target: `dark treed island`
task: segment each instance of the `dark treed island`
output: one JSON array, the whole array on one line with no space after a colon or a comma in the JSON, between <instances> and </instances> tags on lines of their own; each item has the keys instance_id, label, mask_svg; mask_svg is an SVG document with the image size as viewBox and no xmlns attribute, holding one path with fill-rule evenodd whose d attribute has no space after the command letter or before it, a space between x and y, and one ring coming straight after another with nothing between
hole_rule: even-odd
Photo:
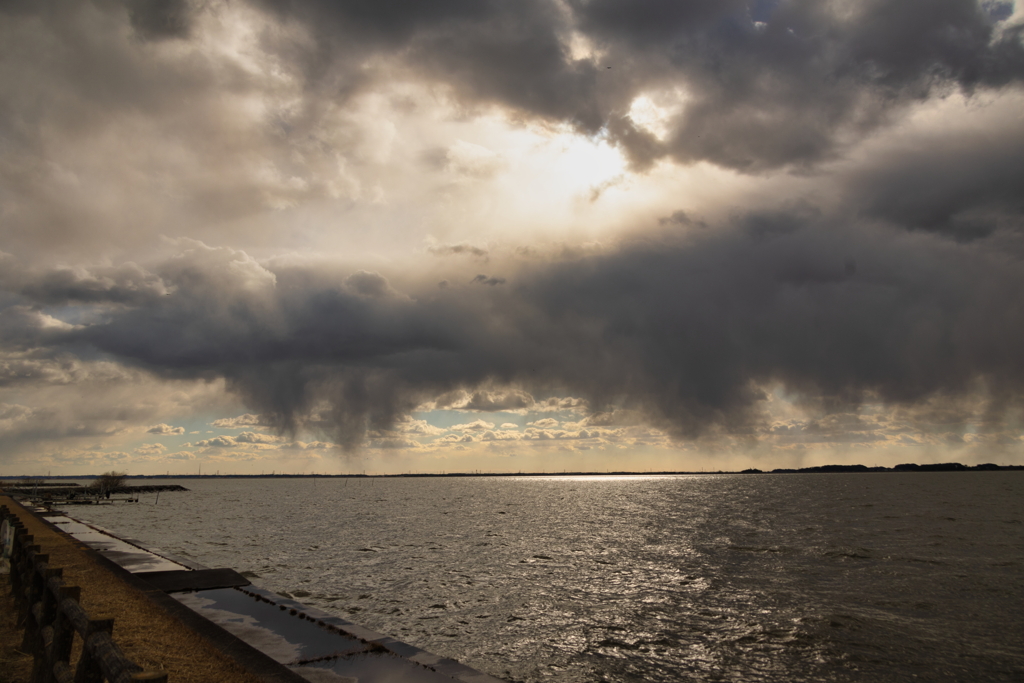
<instances>
[{"instance_id":1,"label":"dark treed island","mask_svg":"<svg viewBox=\"0 0 1024 683\"><path fill-rule=\"evenodd\" d=\"M1004 465L986 463L970 466L955 462L944 463L903 463L892 467L855 465L826 465L801 468L777 468L770 470L750 468L738 472L721 470L691 471L670 470L654 471L635 471L625 470L601 472L588 471L534 472L461 472L376 474L354 473L335 474L319 473L227 474L174 474L125 476L123 484L107 489L112 493L147 493L161 491L189 491L179 484L159 485L128 484L128 480L171 479L309 479L426 478L493 477L646 476L744 474L789 474L943 472L1012 471L1024 470L1024 465ZM39 488L50 494L64 494L70 492L85 492L96 487L76 483L64 484L27 475L9 476L7 482L0 481L0 488L13 493L31 493ZM54 476L46 478L56 480L90 478L74 476Z\"/></svg>"}]
</instances>

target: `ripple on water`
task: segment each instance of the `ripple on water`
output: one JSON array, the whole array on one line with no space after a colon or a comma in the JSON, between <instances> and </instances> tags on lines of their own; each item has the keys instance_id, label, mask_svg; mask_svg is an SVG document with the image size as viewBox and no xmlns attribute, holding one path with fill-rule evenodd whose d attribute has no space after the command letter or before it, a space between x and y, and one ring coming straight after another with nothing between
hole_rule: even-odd
<instances>
[{"instance_id":1,"label":"ripple on water","mask_svg":"<svg viewBox=\"0 0 1024 683\"><path fill-rule=\"evenodd\" d=\"M1024 553L1018 512L1024 480L1017 472L982 478L965 472L909 475L726 476L583 479L460 478L456 479L317 480L315 497L308 480L188 480L189 493L164 494L157 505L99 506L71 511L115 531L211 566L232 566L262 587L289 595L506 679L534 683L538 681L823 681L984 680L1024 680L1024 653L1016 608L1024 594Z\"/></svg>"}]
</instances>

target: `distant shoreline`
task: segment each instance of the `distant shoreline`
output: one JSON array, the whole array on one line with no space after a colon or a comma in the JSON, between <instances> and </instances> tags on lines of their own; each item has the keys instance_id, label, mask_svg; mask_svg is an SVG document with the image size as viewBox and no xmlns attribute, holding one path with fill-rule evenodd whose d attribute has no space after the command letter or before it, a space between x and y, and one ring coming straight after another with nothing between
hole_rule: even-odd
<instances>
[{"instance_id":1,"label":"distant shoreline","mask_svg":"<svg viewBox=\"0 0 1024 683\"><path fill-rule=\"evenodd\" d=\"M465 472L377 474L354 473L342 474L310 473L234 474L199 474L127 475L127 479L232 479L353 478L357 479L380 478L443 478L494 477L635 476L710 475L729 474L809 474L864 473L947 472L1012 471L1024 471L1024 465L998 465L990 463L968 466L958 463L919 464L908 463L889 467L869 467L862 465L829 465L804 468L780 468L764 471L755 468L739 471L612 471L604 472L582 471L542 472ZM90 479L99 475L4 475L0 480L63 480Z\"/></svg>"}]
</instances>

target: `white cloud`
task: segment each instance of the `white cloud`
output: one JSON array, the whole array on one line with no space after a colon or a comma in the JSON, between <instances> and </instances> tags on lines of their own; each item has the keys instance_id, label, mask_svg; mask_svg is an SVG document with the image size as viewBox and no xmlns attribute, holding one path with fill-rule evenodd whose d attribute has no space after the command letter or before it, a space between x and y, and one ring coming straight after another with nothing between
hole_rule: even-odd
<instances>
[{"instance_id":1,"label":"white cloud","mask_svg":"<svg viewBox=\"0 0 1024 683\"><path fill-rule=\"evenodd\" d=\"M185 444L186 447L205 448L215 447L216 448L231 448L238 445L234 436L221 435L210 439L207 439L192 443Z\"/></svg>"},{"instance_id":2,"label":"white cloud","mask_svg":"<svg viewBox=\"0 0 1024 683\"><path fill-rule=\"evenodd\" d=\"M434 436L443 434L447 431L442 428L432 425L425 420L411 418L407 416L403 419L398 421L393 430L399 432L407 434L426 436Z\"/></svg>"},{"instance_id":3,"label":"white cloud","mask_svg":"<svg viewBox=\"0 0 1024 683\"><path fill-rule=\"evenodd\" d=\"M148 427L145 433L160 435L180 435L184 434L185 430L183 427L174 427L164 423L159 424Z\"/></svg>"},{"instance_id":4,"label":"white cloud","mask_svg":"<svg viewBox=\"0 0 1024 683\"><path fill-rule=\"evenodd\" d=\"M523 435L518 431L506 430L496 430L494 431L488 430L481 435L481 441L517 441L523 439Z\"/></svg>"},{"instance_id":5,"label":"white cloud","mask_svg":"<svg viewBox=\"0 0 1024 683\"><path fill-rule=\"evenodd\" d=\"M454 425L449 428L452 431L475 432L479 432L489 430L495 427L494 423L489 422L479 419L469 423L458 424Z\"/></svg>"},{"instance_id":6,"label":"white cloud","mask_svg":"<svg viewBox=\"0 0 1024 683\"><path fill-rule=\"evenodd\" d=\"M553 397L537 402L529 408L535 412L571 412L582 413L587 410L588 405L585 399L572 397Z\"/></svg>"},{"instance_id":7,"label":"white cloud","mask_svg":"<svg viewBox=\"0 0 1024 683\"><path fill-rule=\"evenodd\" d=\"M195 454L191 452L187 451L179 451L177 452L168 454L163 457L164 460L195 460L196 458Z\"/></svg>"},{"instance_id":8,"label":"white cloud","mask_svg":"<svg viewBox=\"0 0 1024 683\"><path fill-rule=\"evenodd\" d=\"M280 442L282 439L278 437L250 431L245 431L235 436L233 440L237 443L262 444L271 444Z\"/></svg>"},{"instance_id":9,"label":"white cloud","mask_svg":"<svg viewBox=\"0 0 1024 683\"><path fill-rule=\"evenodd\" d=\"M472 434L466 433L462 435L450 434L439 438L435 440L434 444L441 444L472 443L477 440Z\"/></svg>"}]
</instances>

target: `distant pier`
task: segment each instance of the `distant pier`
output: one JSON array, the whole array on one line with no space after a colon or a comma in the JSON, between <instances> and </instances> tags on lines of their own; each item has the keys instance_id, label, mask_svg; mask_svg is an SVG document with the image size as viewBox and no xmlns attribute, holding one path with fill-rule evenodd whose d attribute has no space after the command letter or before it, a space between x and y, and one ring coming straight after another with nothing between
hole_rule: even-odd
<instances>
[{"instance_id":1,"label":"distant pier","mask_svg":"<svg viewBox=\"0 0 1024 683\"><path fill-rule=\"evenodd\" d=\"M46 506L65 505L110 504L119 502L128 503L138 502L142 493L158 493L168 491L189 491L185 487L177 484L159 485L121 486L108 489L77 485L40 483L20 486L5 485L4 490L11 495L28 497Z\"/></svg>"}]
</instances>

